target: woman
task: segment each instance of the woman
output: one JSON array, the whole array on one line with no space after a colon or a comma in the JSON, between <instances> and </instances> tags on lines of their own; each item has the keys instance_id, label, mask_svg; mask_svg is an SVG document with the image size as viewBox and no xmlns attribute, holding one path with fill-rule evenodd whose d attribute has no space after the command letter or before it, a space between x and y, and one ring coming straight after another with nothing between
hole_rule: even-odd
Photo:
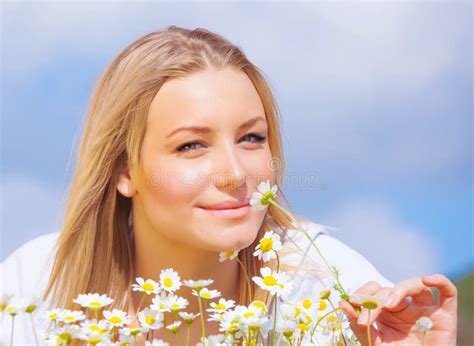
<instances>
[{"instance_id":1,"label":"woman","mask_svg":"<svg viewBox=\"0 0 474 346\"><path fill-rule=\"evenodd\" d=\"M283 155L277 105L262 72L250 62L239 48L215 33L203 29L189 30L171 26L139 38L120 53L102 75L92 96L78 155L76 169L71 184L64 222L60 233L41 237L24 246L7 259L2 266L10 289L29 295L31 287L44 293L43 298L53 307L79 309L73 301L80 293L100 292L116 299L107 309L118 308L127 311L133 322L137 320L137 310L152 303L151 296L142 297L129 289L137 277L157 279L162 270L173 267L183 279L214 279L213 288L221 292L223 297L245 305L249 295L244 274L257 275L262 264L252 253L267 230L291 230L294 225L281 210L270 205L268 209L258 211L250 208L250 198L261 182L268 181L278 186L278 202L284 204L281 188L284 177ZM440 274L435 280L416 278L394 285L380 274L365 258L330 236L325 227L301 219L328 260L339 268L341 282L349 291L378 296L395 295L394 307L375 310L371 319L377 319L378 329L373 329L373 339L377 344L394 342L405 344L421 337L412 327L417 318L429 313L434 323L433 333L428 333L426 343L430 345L455 344L456 322L456 294L454 286ZM294 296L299 297L324 289L328 283L323 272L315 271L297 276L298 269L325 268L315 253L295 256L294 250L309 250L309 242L297 232L281 231L284 242L281 267L293 272L298 283ZM365 310L358 316L352 305L344 301L339 305L349 319L352 328L361 341L366 342ZM239 259L247 271L240 270L237 261L216 262L218 252L240 248ZM189 290L178 293L190 302L187 311L199 312L198 303ZM56 244L53 264L40 279L38 273ZM193 323L190 333L191 345L200 339L201 325ZM429 287L441 287L441 305L436 306ZM207 334L218 334L217 323L205 323ZM154 333L153 337L171 340L163 328ZM36 258L24 256L32 247L40 251ZM26 276L36 278L33 285L24 285ZM31 335L18 335L18 340L33 340ZM250 291L263 294L253 282ZM41 268L31 269L31 261Z\"/></svg>"}]
</instances>

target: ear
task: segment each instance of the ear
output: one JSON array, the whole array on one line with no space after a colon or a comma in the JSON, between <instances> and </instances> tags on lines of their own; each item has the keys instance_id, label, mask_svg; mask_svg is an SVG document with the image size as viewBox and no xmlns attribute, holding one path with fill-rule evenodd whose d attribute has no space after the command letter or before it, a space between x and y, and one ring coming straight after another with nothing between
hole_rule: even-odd
<instances>
[{"instance_id":1,"label":"ear","mask_svg":"<svg viewBox=\"0 0 474 346\"><path fill-rule=\"evenodd\" d=\"M137 191L131 175L129 166L126 159L122 159L119 165L117 180L117 190L125 197L132 198L137 192Z\"/></svg>"}]
</instances>

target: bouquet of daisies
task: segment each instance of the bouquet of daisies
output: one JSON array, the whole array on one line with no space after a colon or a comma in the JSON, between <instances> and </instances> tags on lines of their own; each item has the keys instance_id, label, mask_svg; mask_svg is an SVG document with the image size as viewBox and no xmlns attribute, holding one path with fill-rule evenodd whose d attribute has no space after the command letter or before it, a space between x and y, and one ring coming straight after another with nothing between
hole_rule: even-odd
<instances>
[{"instance_id":1,"label":"bouquet of daisies","mask_svg":"<svg viewBox=\"0 0 474 346\"><path fill-rule=\"evenodd\" d=\"M12 295L2 295L1 300L2 318L9 314L12 319L11 340L14 336L14 318L19 313L30 313L35 340L42 339L49 345L68 345L73 339L89 345L130 345L136 343L139 336L145 337L145 345L189 345L192 323L200 323L201 337L198 345L346 345L360 345L349 326L348 320L334 302L334 298L348 300L359 305L358 312L362 307L370 311L386 304L377 297L355 295L350 297L340 281L338 269L328 262L308 233L306 228L284 208L276 202L277 187L267 182L261 183L253 194L250 204L255 210L265 210L270 204L279 209L292 220L293 225L305 235L333 277L332 286L296 301L290 299L296 284L281 268L279 252L282 248L280 236L272 230L266 232L255 248L254 255L264 262L276 260L276 269L266 266L261 268L259 276L249 277L245 267L238 257L238 249L219 253L219 261L236 260L244 272L250 298L247 305L237 305L235 301L222 297L220 292L212 288L213 280L181 280L179 273L170 268L161 271L158 281L138 277L131 288L135 292L142 295L137 314L138 325L133 325L126 311L118 309L107 309L114 299L97 293L80 294L73 302L89 311L89 319L82 310L55 309L47 311L40 317L49 321L49 327L38 337L34 329L33 314L39 303L37 299L21 306L10 302ZM190 302L178 294L180 289L190 289L198 302L199 312L185 311ZM153 339L153 333L164 327L174 335L172 340ZM252 299L251 280L266 293L266 300ZM207 336L205 321L217 323L220 334ZM431 327L427 319L416 324L426 332ZM142 308L144 297L153 295L150 305ZM367 331L369 345L371 345L369 324Z\"/></svg>"}]
</instances>

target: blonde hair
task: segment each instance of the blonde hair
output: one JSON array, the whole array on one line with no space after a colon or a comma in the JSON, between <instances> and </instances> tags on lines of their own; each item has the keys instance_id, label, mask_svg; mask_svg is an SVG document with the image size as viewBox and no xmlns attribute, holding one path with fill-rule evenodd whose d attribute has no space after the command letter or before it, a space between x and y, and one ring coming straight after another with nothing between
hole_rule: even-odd
<instances>
[{"instance_id":1,"label":"blonde hair","mask_svg":"<svg viewBox=\"0 0 474 346\"><path fill-rule=\"evenodd\" d=\"M176 78L183 78L191 74L210 68L221 69L230 67L245 72L255 87L262 101L269 127L268 137L269 145L274 161L278 163L275 168L276 182L279 189L277 201L288 208L288 203L281 190L285 171L280 129L280 116L276 101L262 71L249 61L241 49L218 34L199 28L193 30L170 26L162 30L149 33L139 38L119 53L102 74L92 94L79 147L76 166L69 190L64 219L56 249L50 278L42 300L52 296L51 305L66 308L74 308L72 300L82 293L96 292L107 295L115 299L110 308L125 308L130 302L130 287L135 278L133 271L134 256L128 221L132 201L120 194L116 188L118 169L125 159L130 165L137 165L145 132L147 115L151 101L166 81ZM254 243L240 252L239 256L247 270L249 277L258 275L261 263L252 253L263 233L276 227L284 230L292 227L290 220L279 210L270 206ZM240 271L240 303L245 302L248 294L244 274ZM252 282L252 291L256 292L257 286ZM263 293L258 291L256 298L263 297Z\"/></svg>"}]
</instances>

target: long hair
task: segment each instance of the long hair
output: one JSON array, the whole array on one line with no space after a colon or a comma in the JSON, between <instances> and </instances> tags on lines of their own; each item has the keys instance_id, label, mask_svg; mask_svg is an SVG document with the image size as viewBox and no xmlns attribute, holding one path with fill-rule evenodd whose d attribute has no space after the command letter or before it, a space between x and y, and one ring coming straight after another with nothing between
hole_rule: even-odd
<instances>
[{"instance_id":1,"label":"long hair","mask_svg":"<svg viewBox=\"0 0 474 346\"><path fill-rule=\"evenodd\" d=\"M131 200L118 193L116 186L119 169L124 160L133 166L139 163L142 143L146 128L146 120L151 101L166 81L187 76L210 68L221 69L230 67L246 73L256 89L262 101L269 128L268 139L275 167L276 183L279 189L277 200L280 204L289 207L282 191L285 170L280 128L280 116L277 104L262 71L249 61L241 49L220 35L201 28L192 30L173 26L142 36L121 51L101 75L92 93L78 150L76 166L67 195L67 203L53 262L50 278L43 296L43 301L50 297L52 306L73 309L72 300L82 293L97 292L115 298L111 308L124 309L130 302L131 285L135 278L133 273L134 253L128 222L131 209ZM263 233L276 227L283 230L293 227L291 221L279 209L269 206L255 242L250 246L240 251L239 257L247 270L249 277L258 275L261 263L252 253ZM245 302L248 296L244 273L240 270L240 303ZM257 292L257 287L252 281L252 291ZM259 290L256 297L264 297Z\"/></svg>"}]
</instances>

